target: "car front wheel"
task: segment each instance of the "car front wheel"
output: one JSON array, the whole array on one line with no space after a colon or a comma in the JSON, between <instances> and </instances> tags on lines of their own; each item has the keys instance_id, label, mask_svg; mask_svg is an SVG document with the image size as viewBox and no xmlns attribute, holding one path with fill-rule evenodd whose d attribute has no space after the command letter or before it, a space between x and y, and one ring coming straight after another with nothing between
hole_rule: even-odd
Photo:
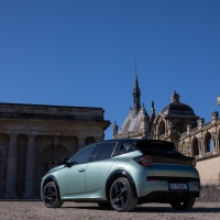
<instances>
[{"instance_id":1,"label":"car front wheel","mask_svg":"<svg viewBox=\"0 0 220 220\"><path fill-rule=\"evenodd\" d=\"M113 182L110 189L110 200L112 208L120 212L130 211L134 209L136 207L137 201L137 200L134 196L132 189L128 180L129 179L123 178L125 177L120 177Z\"/></svg>"},{"instance_id":2,"label":"car front wheel","mask_svg":"<svg viewBox=\"0 0 220 220\"><path fill-rule=\"evenodd\" d=\"M59 200L58 193L58 191L56 185L52 180L51 182L49 182L44 186L43 191L43 200L46 207L51 208L58 208L62 206L63 202L64 201Z\"/></svg>"},{"instance_id":3,"label":"car front wheel","mask_svg":"<svg viewBox=\"0 0 220 220\"><path fill-rule=\"evenodd\" d=\"M192 199L188 199L181 201L174 201L170 203L172 207L176 210L188 210L192 208L195 202L195 198L190 198Z\"/></svg>"}]
</instances>

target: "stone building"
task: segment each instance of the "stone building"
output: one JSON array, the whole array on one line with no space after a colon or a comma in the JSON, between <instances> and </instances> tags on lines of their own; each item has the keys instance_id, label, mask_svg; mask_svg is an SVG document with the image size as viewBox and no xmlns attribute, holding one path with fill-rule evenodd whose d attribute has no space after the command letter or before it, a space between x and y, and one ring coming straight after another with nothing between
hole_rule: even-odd
<instances>
[{"instance_id":1,"label":"stone building","mask_svg":"<svg viewBox=\"0 0 220 220\"><path fill-rule=\"evenodd\" d=\"M154 126L153 122L155 118L155 114L154 103L152 102L151 114L150 117L145 109L144 105L143 103L141 107L141 103L140 98L141 94L138 82L138 78L136 74L135 79L135 81L133 91L133 108L130 108L130 111L122 126L121 130L118 133L118 126L115 122L112 128L113 130L113 137L114 139L119 138L141 138L143 137L150 138L153 136Z\"/></svg>"},{"instance_id":2,"label":"stone building","mask_svg":"<svg viewBox=\"0 0 220 220\"><path fill-rule=\"evenodd\" d=\"M104 110L100 108L74 107L62 106L36 105L20 104L14 104L0 103L0 198L30 198L39 197L39 192L41 177L51 168L57 165L61 164L61 159L72 155L87 144L96 141L103 140L104 132L111 123L104 119Z\"/></svg>"},{"instance_id":3,"label":"stone building","mask_svg":"<svg viewBox=\"0 0 220 220\"><path fill-rule=\"evenodd\" d=\"M126 119L120 131L118 133L118 126L115 121L113 128L113 138L144 138L169 141L173 142L179 151L188 156L195 156L197 159L197 168L200 174L201 179L201 183L203 186L210 185L216 185L220 186L220 120L219 115L216 111L211 114L211 120L206 123L204 119L197 116L189 105L181 102L179 94L175 91L171 96L171 102L160 112L155 117L155 110L153 105L152 108L152 113L150 118L143 107L138 107L140 102L140 92L135 92L137 87L138 87L137 91L140 91L137 82L137 78L136 76L133 96L134 94L134 108L130 110L129 116ZM220 95L217 99L217 103L220 107ZM138 106L136 103L137 100Z\"/></svg>"},{"instance_id":4,"label":"stone building","mask_svg":"<svg viewBox=\"0 0 220 220\"><path fill-rule=\"evenodd\" d=\"M155 129L154 134L152 138L162 140L170 141L176 144L177 146L178 139L180 135L181 134L192 128L198 127L197 126L197 121L199 118L199 116L195 115L194 110L188 105L184 103L180 102L180 96L174 90L174 92L171 96L171 102L160 112L159 112L154 121L155 127Z\"/></svg>"},{"instance_id":5,"label":"stone building","mask_svg":"<svg viewBox=\"0 0 220 220\"><path fill-rule=\"evenodd\" d=\"M185 104L180 102L179 96L175 91L171 98L171 103L162 110L157 116L154 121L155 127L155 133L153 137L155 139L164 140L173 142L179 151L188 156L195 156L197 160L197 168L200 174L201 182L202 186L213 185L220 186L220 118L217 116L220 115L216 111L211 114L211 120L205 124L205 120L196 116L192 108ZM220 105L220 101L218 96L218 105Z\"/></svg>"}]
</instances>

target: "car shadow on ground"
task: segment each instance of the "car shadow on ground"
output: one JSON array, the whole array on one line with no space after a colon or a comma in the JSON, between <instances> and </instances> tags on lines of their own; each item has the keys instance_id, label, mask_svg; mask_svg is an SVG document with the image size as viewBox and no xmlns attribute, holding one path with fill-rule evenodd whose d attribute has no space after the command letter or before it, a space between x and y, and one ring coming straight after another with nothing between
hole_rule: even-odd
<instances>
[{"instance_id":1,"label":"car shadow on ground","mask_svg":"<svg viewBox=\"0 0 220 220\"><path fill-rule=\"evenodd\" d=\"M156 213L161 212L159 213L166 212L174 212L191 213L196 213L200 212L213 213L217 213L219 212L220 214L220 208L212 207L214 208L210 207L196 207L189 210L183 211L177 211L175 210L171 207L137 207L132 211L135 212L158 212Z\"/></svg>"},{"instance_id":2,"label":"car shadow on ground","mask_svg":"<svg viewBox=\"0 0 220 220\"><path fill-rule=\"evenodd\" d=\"M171 207L160 207L142 206L138 206L133 210L130 212L138 212L142 213L147 212L154 213L162 213L166 212L173 213L179 212L177 213L199 213L203 212L208 213L220 213L220 208L212 207L196 207L186 211L177 211L175 210ZM95 206L87 206L79 205L81 206L62 207L60 208L66 209L71 208L88 210L92 210L109 211L113 211L113 209L111 208L101 208L94 205Z\"/></svg>"}]
</instances>

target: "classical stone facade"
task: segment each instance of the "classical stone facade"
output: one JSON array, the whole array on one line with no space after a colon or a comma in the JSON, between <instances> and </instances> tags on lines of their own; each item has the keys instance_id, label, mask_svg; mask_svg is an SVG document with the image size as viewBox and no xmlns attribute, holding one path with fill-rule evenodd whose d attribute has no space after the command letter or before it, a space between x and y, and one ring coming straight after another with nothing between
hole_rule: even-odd
<instances>
[{"instance_id":1,"label":"classical stone facade","mask_svg":"<svg viewBox=\"0 0 220 220\"><path fill-rule=\"evenodd\" d=\"M177 142L176 146L181 152L189 156L195 156L197 159L197 168L200 174L201 180L201 184L204 186L209 185L215 185L220 186L220 165L219 167L220 161L220 119L218 116L218 112L213 112L212 114L211 121L205 123L203 118L199 118L197 127L193 128L188 127L187 131L181 134L177 138Z\"/></svg>"},{"instance_id":2,"label":"classical stone facade","mask_svg":"<svg viewBox=\"0 0 220 220\"><path fill-rule=\"evenodd\" d=\"M91 142L103 140L104 136L104 132L111 122L104 120L104 110L101 108L94 108L78 107L39 105L15 104L0 103L0 198L32 198L39 197L39 192L41 177L51 168L60 164L62 158L69 157Z\"/></svg>"},{"instance_id":3,"label":"classical stone facade","mask_svg":"<svg viewBox=\"0 0 220 220\"><path fill-rule=\"evenodd\" d=\"M211 114L211 120L206 123L204 119L196 115L190 106L180 101L180 96L175 90L171 97L171 102L160 112L155 117L155 110L153 107L153 122L151 125L149 118L142 114L141 117L135 119L136 126L129 130L125 130L124 127L128 122L132 124L133 118L129 115L133 114L133 108L125 121L121 129L118 133L118 126L115 121L113 127L113 138L145 138L152 139L169 141L173 142L179 151L188 156L195 156L197 159L197 168L200 174L201 179L201 183L203 186L210 185L220 185L220 120L219 115L216 111ZM144 117L148 123L148 126L143 126ZM217 99L217 103L220 107L220 95ZM146 130L142 129L145 127L149 128ZM136 99L134 95L134 104ZM139 112L142 110L139 107Z\"/></svg>"}]
</instances>

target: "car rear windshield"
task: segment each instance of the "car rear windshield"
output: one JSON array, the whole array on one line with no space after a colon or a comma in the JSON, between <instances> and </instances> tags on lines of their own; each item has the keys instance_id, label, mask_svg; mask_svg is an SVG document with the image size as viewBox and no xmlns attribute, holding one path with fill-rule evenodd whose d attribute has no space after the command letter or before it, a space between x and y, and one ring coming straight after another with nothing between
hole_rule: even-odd
<instances>
[{"instance_id":1,"label":"car rear windshield","mask_svg":"<svg viewBox=\"0 0 220 220\"><path fill-rule=\"evenodd\" d=\"M144 154L163 154L175 154L182 155L180 154L182 153L178 152L173 143L164 141L150 140L139 140L141 141L133 142L133 143L136 147L139 150Z\"/></svg>"}]
</instances>

